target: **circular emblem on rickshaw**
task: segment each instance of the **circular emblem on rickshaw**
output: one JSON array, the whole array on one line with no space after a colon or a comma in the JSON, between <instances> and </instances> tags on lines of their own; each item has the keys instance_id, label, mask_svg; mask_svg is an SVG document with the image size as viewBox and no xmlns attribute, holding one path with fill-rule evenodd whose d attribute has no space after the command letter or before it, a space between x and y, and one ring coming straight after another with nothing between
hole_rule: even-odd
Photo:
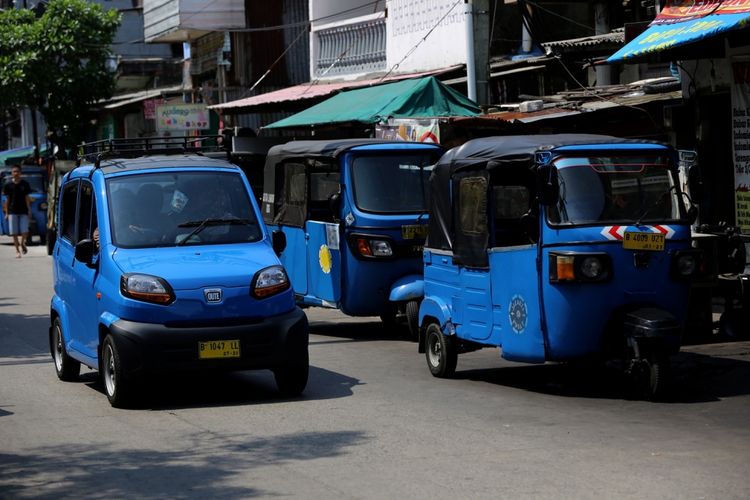
<instances>
[{"instance_id":1,"label":"circular emblem on rickshaw","mask_svg":"<svg viewBox=\"0 0 750 500\"><path fill-rule=\"evenodd\" d=\"M527 306L523 298L519 294L512 297L509 307L509 318L512 329L516 333L522 333L526 328L528 316L527 310Z\"/></svg>"},{"instance_id":2,"label":"circular emblem on rickshaw","mask_svg":"<svg viewBox=\"0 0 750 500\"><path fill-rule=\"evenodd\" d=\"M332 256L330 250L326 244L320 246L319 253L319 262L321 269L325 274L329 274L331 270L332 264Z\"/></svg>"}]
</instances>

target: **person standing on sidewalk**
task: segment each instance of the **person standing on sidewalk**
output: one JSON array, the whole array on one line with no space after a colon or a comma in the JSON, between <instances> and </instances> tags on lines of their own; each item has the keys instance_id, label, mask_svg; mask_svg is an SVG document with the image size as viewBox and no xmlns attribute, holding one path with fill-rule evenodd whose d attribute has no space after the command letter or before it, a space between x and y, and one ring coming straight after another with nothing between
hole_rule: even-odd
<instances>
[{"instance_id":1,"label":"person standing on sidewalk","mask_svg":"<svg viewBox=\"0 0 750 500\"><path fill-rule=\"evenodd\" d=\"M9 226L9 234L13 236L13 241L16 251L16 258L21 258L21 255L27 253L26 242L28 238L29 224L29 219L31 215L31 200L30 195L31 191L30 184L21 178L21 167L18 165L14 165L11 170L12 179L3 186L3 194L5 197L5 202L3 210Z\"/></svg>"}]
</instances>

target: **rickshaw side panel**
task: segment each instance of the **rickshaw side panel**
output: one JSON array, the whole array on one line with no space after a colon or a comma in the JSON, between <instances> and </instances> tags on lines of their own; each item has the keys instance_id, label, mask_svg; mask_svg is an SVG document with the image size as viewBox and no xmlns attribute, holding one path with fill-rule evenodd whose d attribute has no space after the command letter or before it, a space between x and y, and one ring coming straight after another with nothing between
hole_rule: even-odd
<instances>
[{"instance_id":1,"label":"rickshaw side panel","mask_svg":"<svg viewBox=\"0 0 750 500\"><path fill-rule=\"evenodd\" d=\"M502 345L502 357L508 360L530 362L542 362L546 360L545 341L542 325L538 288L538 279L536 265L537 246L525 246L490 250L489 255L490 270L492 277L491 301L494 308L493 334L490 340L491 345Z\"/></svg>"}]
</instances>

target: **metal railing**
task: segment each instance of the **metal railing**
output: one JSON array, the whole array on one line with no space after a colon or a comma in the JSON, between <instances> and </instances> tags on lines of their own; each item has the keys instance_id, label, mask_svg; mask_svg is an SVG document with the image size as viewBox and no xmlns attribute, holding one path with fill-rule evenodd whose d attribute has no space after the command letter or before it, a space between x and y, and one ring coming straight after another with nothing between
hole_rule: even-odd
<instances>
[{"instance_id":1,"label":"metal railing","mask_svg":"<svg viewBox=\"0 0 750 500\"><path fill-rule=\"evenodd\" d=\"M351 24L322 29L314 32L318 39L319 52L314 68L316 76L335 76L348 74L363 73L386 69L386 26L385 17Z\"/></svg>"}]
</instances>

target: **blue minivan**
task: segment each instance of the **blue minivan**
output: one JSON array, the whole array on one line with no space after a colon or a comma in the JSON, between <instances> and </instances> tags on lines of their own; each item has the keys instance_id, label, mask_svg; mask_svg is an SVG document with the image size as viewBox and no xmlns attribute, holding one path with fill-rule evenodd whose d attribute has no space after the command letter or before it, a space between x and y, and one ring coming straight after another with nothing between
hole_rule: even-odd
<instances>
[{"instance_id":1,"label":"blue minivan","mask_svg":"<svg viewBox=\"0 0 750 500\"><path fill-rule=\"evenodd\" d=\"M170 144L142 147L128 143L120 152L110 142L91 164L85 162L64 176L56 215L58 234L53 251L54 293L51 303L50 346L58 377L67 382L78 378L81 363L99 371L108 400L115 407L127 406L137 398L139 387L147 376L176 371L271 369L281 394L292 396L300 394L307 384L309 364L307 318L295 303L288 277L277 255L285 246L284 234L268 232L245 176L238 167L224 160L171 148Z\"/></svg>"}]
</instances>

